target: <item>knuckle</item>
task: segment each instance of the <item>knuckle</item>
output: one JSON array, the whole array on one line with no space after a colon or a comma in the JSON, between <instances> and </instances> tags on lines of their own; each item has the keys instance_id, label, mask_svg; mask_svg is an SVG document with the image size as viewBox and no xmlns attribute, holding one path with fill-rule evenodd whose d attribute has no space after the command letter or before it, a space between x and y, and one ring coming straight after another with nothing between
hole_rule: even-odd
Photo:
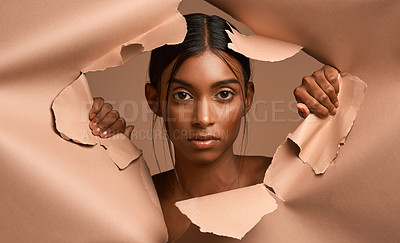
<instances>
[{"instance_id":1,"label":"knuckle","mask_svg":"<svg viewBox=\"0 0 400 243\"><path fill-rule=\"evenodd\" d=\"M332 82L337 81L337 78L339 74L337 70L335 68L328 66L329 67L325 69L325 74L329 81Z\"/></svg>"},{"instance_id":2,"label":"knuckle","mask_svg":"<svg viewBox=\"0 0 400 243\"><path fill-rule=\"evenodd\" d=\"M115 118L118 118L119 116L119 115L118 111L114 110L111 110L108 114L108 116Z\"/></svg>"},{"instance_id":3,"label":"knuckle","mask_svg":"<svg viewBox=\"0 0 400 243\"><path fill-rule=\"evenodd\" d=\"M322 70L319 70L315 71L312 75L313 77L318 78L322 76L323 75L323 71Z\"/></svg>"},{"instance_id":4,"label":"knuckle","mask_svg":"<svg viewBox=\"0 0 400 243\"><path fill-rule=\"evenodd\" d=\"M103 104L104 100L102 97L96 97L94 98L93 98L95 102L102 102Z\"/></svg>"},{"instance_id":5,"label":"knuckle","mask_svg":"<svg viewBox=\"0 0 400 243\"><path fill-rule=\"evenodd\" d=\"M320 116L323 117L327 117L329 115L329 111L325 109L321 109L319 112Z\"/></svg>"},{"instance_id":6,"label":"knuckle","mask_svg":"<svg viewBox=\"0 0 400 243\"><path fill-rule=\"evenodd\" d=\"M328 96L326 94L322 94L320 95L318 100L323 101L321 102L326 102L330 100Z\"/></svg>"},{"instance_id":7,"label":"knuckle","mask_svg":"<svg viewBox=\"0 0 400 243\"><path fill-rule=\"evenodd\" d=\"M113 108L113 106L109 103L105 103L104 105L103 103L103 108L107 110L112 110Z\"/></svg>"},{"instance_id":8,"label":"knuckle","mask_svg":"<svg viewBox=\"0 0 400 243\"><path fill-rule=\"evenodd\" d=\"M301 88L300 87L296 87L293 92L293 93L296 97L300 95L301 91Z\"/></svg>"},{"instance_id":9,"label":"knuckle","mask_svg":"<svg viewBox=\"0 0 400 243\"><path fill-rule=\"evenodd\" d=\"M309 76L305 76L304 78L303 76L302 83L303 85L307 85L307 86L311 84L313 81L314 83L314 78L313 78Z\"/></svg>"},{"instance_id":10,"label":"knuckle","mask_svg":"<svg viewBox=\"0 0 400 243\"><path fill-rule=\"evenodd\" d=\"M309 108L310 109L314 109L320 104L316 101L314 100L310 100L312 101L309 101L307 105Z\"/></svg>"},{"instance_id":11,"label":"knuckle","mask_svg":"<svg viewBox=\"0 0 400 243\"><path fill-rule=\"evenodd\" d=\"M330 86L326 88L325 91L327 94L331 95L335 95L335 89L331 86Z\"/></svg>"},{"instance_id":12,"label":"knuckle","mask_svg":"<svg viewBox=\"0 0 400 243\"><path fill-rule=\"evenodd\" d=\"M127 125L126 124L126 122L124 118L120 117L119 117L117 121L117 122L123 126Z\"/></svg>"}]
</instances>

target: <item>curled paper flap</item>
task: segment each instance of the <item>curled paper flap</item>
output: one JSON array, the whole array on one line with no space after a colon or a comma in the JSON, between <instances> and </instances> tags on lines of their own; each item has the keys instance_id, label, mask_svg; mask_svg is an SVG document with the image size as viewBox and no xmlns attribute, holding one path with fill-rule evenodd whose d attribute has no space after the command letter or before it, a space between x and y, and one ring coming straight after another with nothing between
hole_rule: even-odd
<instances>
[{"instance_id":1,"label":"curled paper flap","mask_svg":"<svg viewBox=\"0 0 400 243\"><path fill-rule=\"evenodd\" d=\"M301 46L283 41L278 40L263 36L257 35L246 36L241 34L233 28L231 28L233 33L227 30L226 31L228 35L232 42L228 44L229 48L250 58L262 61L267 61L271 62L280 61L288 58L293 56L299 52L302 48Z\"/></svg>"},{"instance_id":2,"label":"curled paper flap","mask_svg":"<svg viewBox=\"0 0 400 243\"><path fill-rule=\"evenodd\" d=\"M336 157L339 152L339 148L344 142L353 124L360 106L363 100L366 89L366 85L363 81L356 77L348 74L344 74L343 79L339 79L340 90L338 97L340 105L335 116L330 116L325 119L318 119L314 114L307 117L293 133L289 133L288 138L298 145L300 149L299 157L304 163L308 163L312 168L316 174L323 174L329 165Z\"/></svg>"},{"instance_id":3,"label":"curled paper flap","mask_svg":"<svg viewBox=\"0 0 400 243\"><path fill-rule=\"evenodd\" d=\"M64 139L68 140L70 139L77 143L88 145L92 145L99 144L105 147L110 157L119 168L120 169L125 169L132 161L137 159L141 155L141 151L123 134L117 134L107 139L103 139L97 136L92 135L89 125L89 113L93 103L93 99L85 75L80 75L80 77L67 87L57 96L53 102L52 107L55 116L56 128Z\"/></svg>"},{"instance_id":4,"label":"curled paper flap","mask_svg":"<svg viewBox=\"0 0 400 243\"><path fill-rule=\"evenodd\" d=\"M343 144L352 127L360 106L364 98L366 89L366 85L363 81L356 77L345 73L340 80L340 91L338 97L340 105L337 110L337 114L326 119L320 119L313 115L308 116L293 133L289 134L286 141L278 147L275 153L271 164L267 171L263 182L274 189L278 197L284 200L290 188L293 188L297 177L307 170L307 166L303 165L300 161L309 165L313 169L315 174L319 174L324 173L330 164L338 155L340 146Z\"/></svg>"},{"instance_id":5,"label":"curled paper flap","mask_svg":"<svg viewBox=\"0 0 400 243\"><path fill-rule=\"evenodd\" d=\"M240 239L258 223L263 216L276 210L277 206L275 199L269 193L267 188L261 183L256 185L247 187L215 194L202 197L193 198L183 201L176 202L176 205L182 213L186 215L193 223L200 227L200 232L208 232L223 236L227 236L233 238Z\"/></svg>"},{"instance_id":6,"label":"curled paper flap","mask_svg":"<svg viewBox=\"0 0 400 243\"><path fill-rule=\"evenodd\" d=\"M82 69L84 73L91 71L103 70L109 67L113 67L121 65L125 63L141 53L145 51L149 51L166 44L176 44L180 43L184 40L187 30L185 18L181 15L177 9L175 8L174 12L168 14L163 7L159 9L165 11L147 23L153 23L144 32L134 38L115 48L90 64L90 65ZM177 7L180 0L175 3ZM167 5L172 3L174 1L170 1Z\"/></svg>"}]
</instances>

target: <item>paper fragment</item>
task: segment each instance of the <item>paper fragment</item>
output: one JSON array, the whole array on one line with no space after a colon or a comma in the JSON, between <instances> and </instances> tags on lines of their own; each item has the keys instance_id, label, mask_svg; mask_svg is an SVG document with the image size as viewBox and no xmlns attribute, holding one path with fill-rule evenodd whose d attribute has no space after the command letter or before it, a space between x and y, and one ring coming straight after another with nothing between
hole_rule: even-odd
<instances>
[{"instance_id":1,"label":"paper fragment","mask_svg":"<svg viewBox=\"0 0 400 243\"><path fill-rule=\"evenodd\" d=\"M316 174L320 174L324 173L329 165L336 157L339 151L340 144L343 144L352 126L357 115L358 110L363 100L366 89L366 85L363 81L356 77L348 74L344 74L343 78L339 79L340 87L340 91L338 97L340 105L337 110L337 114L324 119L318 119L315 115L311 115L306 118L293 133L289 133L288 138L298 145L300 149L299 156L304 163L308 163L312 168Z\"/></svg>"},{"instance_id":2,"label":"paper fragment","mask_svg":"<svg viewBox=\"0 0 400 243\"><path fill-rule=\"evenodd\" d=\"M125 169L131 162L135 160L141 155L141 151L123 134L117 134L109 138L105 139L93 135L89 127L89 113L93 103L93 99L87 82L86 76L82 74L78 79L68 86L57 96L53 102L52 107L55 116L56 128L64 139L68 140L70 139L79 144L94 145L99 144L105 146L110 157L118 167L120 169Z\"/></svg>"},{"instance_id":3,"label":"paper fragment","mask_svg":"<svg viewBox=\"0 0 400 243\"><path fill-rule=\"evenodd\" d=\"M184 215L185 214L195 224L200 227L200 232L208 232L224 236L240 239L258 223L263 216L276 210L277 206L275 199L269 193L268 189L261 183L256 185L242 188L206 196L194 198L183 201L176 202L176 205Z\"/></svg>"},{"instance_id":4,"label":"paper fragment","mask_svg":"<svg viewBox=\"0 0 400 243\"><path fill-rule=\"evenodd\" d=\"M135 146L128 137L121 133L118 133L109 138L105 139L98 137L100 144L106 147L109 156L120 169L125 169L130 163L138 158L143 152Z\"/></svg>"},{"instance_id":5,"label":"paper fragment","mask_svg":"<svg viewBox=\"0 0 400 243\"><path fill-rule=\"evenodd\" d=\"M240 33L232 28L233 33L227 30L226 31L228 35L232 42L228 44L229 48L250 58L262 61L267 61L271 62L280 61L288 58L293 56L299 52L302 48L301 46L283 41L263 36L257 35L245 36Z\"/></svg>"},{"instance_id":6,"label":"paper fragment","mask_svg":"<svg viewBox=\"0 0 400 243\"><path fill-rule=\"evenodd\" d=\"M320 174L324 173L330 164L338 155L340 146L344 144L346 138L352 127L365 94L366 89L366 85L363 81L356 77L348 74L343 74L340 83L340 91L338 97L340 105L337 110L337 114L321 120L312 114L307 117L293 133L289 133L285 142L279 146L267 171L263 182L274 189L278 197L284 200L289 190L295 183L297 176L300 176L306 168L299 161L309 165L313 170L315 174Z\"/></svg>"},{"instance_id":7,"label":"paper fragment","mask_svg":"<svg viewBox=\"0 0 400 243\"><path fill-rule=\"evenodd\" d=\"M81 70L85 73L91 71L104 70L109 67L113 67L121 65L132 59L144 51L149 51L166 44L176 44L181 43L184 39L187 31L186 22L183 16L177 11L166 20L156 25L151 29L146 32L141 34L133 39L115 48L111 51Z\"/></svg>"},{"instance_id":8,"label":"paper fragment","mask_svg":"<svg viewBox=\"0 0 400 243\"><path fill-rule=\"evenodd\" d=\"M88 115L93 102L92 96L85 75L80 75L78 79L68 86L57 96L52 105L53 113L54 111L56 128L60 133L64 139L70 139L77 143L91 145L95 145L98 141L94 136L90 136L91 132L88 125L90 121ZM82 113L87 110L86 114Z\"/></svg>"}]
</instances>

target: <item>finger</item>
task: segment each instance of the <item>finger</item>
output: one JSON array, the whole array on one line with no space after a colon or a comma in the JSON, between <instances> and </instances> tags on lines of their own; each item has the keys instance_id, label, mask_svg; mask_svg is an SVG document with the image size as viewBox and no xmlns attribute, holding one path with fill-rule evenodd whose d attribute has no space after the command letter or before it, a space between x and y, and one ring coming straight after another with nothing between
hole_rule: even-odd
<instances>
[{"instance_id":1,"label":"finger","mask_svg":"<svg viewBox=\"0 0 400 243\"><path fill-rule=\"evenodd\" d=\"M308 93L322 105L326 107L330 114L332 112L335 107L334 106L329 97L321 88L318 84L316 80L321 79L320 74L314 74L316 73L312 74L318 76L318 78L312 77L304 77L303 80L304 85Z\"/></svg>"},{"instance_id":2,"label":"finger","mask_svg":"<svg viewBox=\"0 0 400 243\"><path fill-rule=\"evenodd\" d=\"M120 118L118 111L112 110L108 113L107 113L105 117L98 123L97 128L99 128L100 129L99 134L95 134L98 135L100 135L100 137L106 137L107 133L108 134L107 130L116 123L117 127L119 126L123 126L122 130L122 132L125 127L125 123L121 124L121 122L117 122L121 119ZM116 133L112 133L111 136L114 134ZM122 118L123 122L125 122Z\"/></svg>"},{"instance_id":3,"label":"finger","mask_svg":"<svg viewBox=\"0 0 400 243\"><path fill-rule=\"evenodd\" d=\"M134 127L135 126L129 125L131 126L128 126L125 128L124 135L128 137L130 139L131 139L131 135L133 131Z\"/></svg>"},{"instance_id":4,"label":"finger","mask_svg":"<svg viewBox=\"0 0 400 243\"><path fill-rule=\"evenodd\" d=\"M103 132L99 137L106 138L110 137L118 133L122 133L125 131L125 127L126 125L125 120L121 117L119 117L112 125L108 127L106 131Z\"/></svg>"},{"instance_id":5,"label":"finger","mask_svg":"<svg viewBox=\"0 0 400 243\"><path fill-rule=\"evenodd\" d=\"M339 81L341 78L341 77L338 71L334 68L330 66L326 65L323 69L324 69L324 74L326 78L335 90L336 96L339 92L340 88ZM339 104L337 99L336 102L334 102L336 108L337 108Z\"/></svg>"},{"instance_id":6,"label":"finger","mask_svg":"<svg viewBox=\"0 0 400 243\"><path fill-rule=\"evenodd\" d=\"M330 114L327 108L320 104L320 102L315 99L312 95L308 93L304 86L299 86L301 87L297 87L294 91L294 95L295 95L297 101L306 105L309 111L322 118L326 117ZM301 105L300 108L302 108Z\"/></svg>"},{"instance_id":7,"label":"finger","mask_svg":"<svg viewBox=\"0 0 400 243\"><path fill-rule=\"evenodd\" d=\"M104 118L112 109L113 108L111 104L107 103L104 103L100 110L92 120L89 126L92 130L99 127L98 126L98 125ZM94 134L97 135L99 134Z\"/></svg>"},{"instance_id":8,"label":"finger","mask_svg":"<svg viewBox=\"0 0 400 243\"><path fill-rule=\"evenodd\" d=\"M104 99L100 97L95 97L97 98L93 98L93 104L91 109L89 113L89 119L92 120L97 114L100 110L104 103Z\"/></svg>"},{"instance_id":9,"label":"finger","mask_svg":"<svg viewBox=\"0 0 400 243\"><path fill-rule=\"evenodd\" d=\"M331 103L335 108L335 104L338 100L337 94L334 87L331 83L327 78L323 70L320 70L313 73L313 76L318 85L322 90L329 98L331 102ZM327 107L330 112L333 110L329 108L332 107L329 105L330 107Z\"/></svg>"},{"instance_id":10,"label":"finger","mask_svg":"<svg viewBox=\"0 0 400 243\"><path fill-rule=\"evenodd\" d=\"M339 93L339 88L340 90L339 84L339 80L340 76L339 71L331 66L327 65L326 64L323 68L324 74L328 81L332 84L335 89L335 92L338 93Z\"/></svg>"},{"instance_id":11,"label":"finger","mask_svg":"<svg viewBox=\"0 0 400 243\"><path fill-rule=\"evenodd\" d=\"M296 106L298 110L299 115L303 118L306 118L310 113L309 109L308 108L305 104L301 103L297 103Z\"/></svg>"}]
</instances>

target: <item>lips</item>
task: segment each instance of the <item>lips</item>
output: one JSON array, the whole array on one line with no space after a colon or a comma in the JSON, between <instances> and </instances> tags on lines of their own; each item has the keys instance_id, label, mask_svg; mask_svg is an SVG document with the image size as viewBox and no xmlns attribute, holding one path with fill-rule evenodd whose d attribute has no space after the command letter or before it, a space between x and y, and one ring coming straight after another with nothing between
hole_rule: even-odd
<instances>
[{"instance_id":1,"label":"lips","mask_svg":"<svg viewBox=\"0 0 400 243\"><path fill-rule=\"evenodd\" d=\"M211 135L206 135L204 136L196 136L188 140L194 145L195 148L200 149L207 149L213 147L218 141L220 139Z\"/></svg>"}]
</instances>

